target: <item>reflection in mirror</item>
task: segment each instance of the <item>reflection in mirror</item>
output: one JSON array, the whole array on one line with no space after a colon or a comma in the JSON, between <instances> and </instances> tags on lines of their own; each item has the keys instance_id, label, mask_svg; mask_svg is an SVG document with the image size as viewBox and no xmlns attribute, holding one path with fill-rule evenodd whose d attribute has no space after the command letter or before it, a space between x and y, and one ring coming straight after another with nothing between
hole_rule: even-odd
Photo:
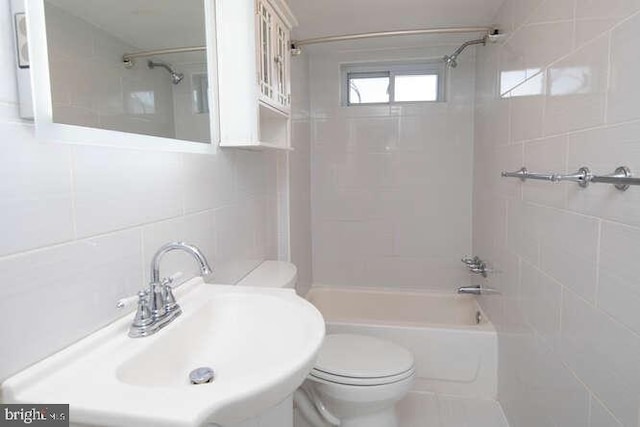
<instances>
[{"instance_id":1,"label":"reflection in mirror","mask_svg":"<svg viewBox=\"0 0 640 427\"><path fill-rule=\"evenodd\" d=\"M211 142L207 76L206 50L202 49L186 52L160 54L136 57L127 63L123 62L123 54L187 47L200 47L206 45L204 0L45 0L45 12L54 122L74 125L207 143Z\"/></svg>"}]
</instances>

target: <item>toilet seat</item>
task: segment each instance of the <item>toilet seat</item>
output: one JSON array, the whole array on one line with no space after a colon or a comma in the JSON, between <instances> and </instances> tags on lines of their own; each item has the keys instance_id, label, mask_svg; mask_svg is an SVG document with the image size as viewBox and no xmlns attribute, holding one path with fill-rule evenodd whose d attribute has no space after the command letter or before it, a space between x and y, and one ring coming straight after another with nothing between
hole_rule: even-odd
<instances>
[{"instance_id":1,"label":"toilet seat","mask_svg":"<svg viewBox=\"0 0 640 427\"><path fill-rule=\"evenodd\" d=\"M389 384L401 381L414 376L414 360L412 354L405 349L393 343L368 336L349 334L333 334L326 336L320 351L316 365L310 374L311 379L338 384L358 386L373 386Z\"/></svg>"},{"instance_id":2,"label":"toilet seat","mask_svg":"<svg viewBox=\"0 0 640 427\"><path fill-rule=\"evenodd\" d=\"M413 376L414 374L414 368L397 375L384 377L359 378L355 377L349 377L337 375L321 371L314 368L309 375L312 379L319 380L331 383L344 385L363 386L376 386L389 384L405 380Z\"/></svg>"}]
</instances>

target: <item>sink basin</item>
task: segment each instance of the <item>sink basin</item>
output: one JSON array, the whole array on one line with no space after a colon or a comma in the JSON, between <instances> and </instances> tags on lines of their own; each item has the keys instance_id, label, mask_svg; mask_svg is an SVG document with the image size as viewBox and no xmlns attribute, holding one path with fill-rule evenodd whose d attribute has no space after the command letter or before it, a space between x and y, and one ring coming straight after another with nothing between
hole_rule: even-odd
<instances>
[{"instance_id":1,"label":"sink basin","mask_svg":"<svg viewBox=\"0 0 640 427\"><path fill-rule=\"evenodd\" d=\"M1 388L4 403L70 403L71 422L95 425L126 426L197 426L208 423L226 424L238 422L257 415L281 402L299 386L313 366L324 335L324 320L317 310L290 290L206 284L199 277L181 286L176 293L184 313L160 332L149 337L133 339L126 335L133 315L127 316L5 381ZM200 367L211 367L216 377L210 383L194 385L189 382L189 372Z\"/></svg>"}]
</instances>

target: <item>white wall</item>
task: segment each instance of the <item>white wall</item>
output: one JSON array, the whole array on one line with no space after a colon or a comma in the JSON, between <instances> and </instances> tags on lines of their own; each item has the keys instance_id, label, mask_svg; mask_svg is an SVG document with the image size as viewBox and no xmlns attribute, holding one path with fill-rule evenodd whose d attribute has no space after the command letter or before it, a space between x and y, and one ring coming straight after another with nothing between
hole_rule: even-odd
<instances>
[{"instance_id":1,"label":"white wall","mask_svg":"<svg viewBox=\"0 0 640 427\"><path fill-rule=\"evenodd\" d=\"M437 48L348 51L330 50L310 53L312 136L312 166L313 278L315 284L443 289L449 290L466 283L468 279L459 259L471 250L471 206L472 194L474 56L472 48L461 57L460 66L449 75L447 102L411 105L342 107L340 100L340 64L347 63L401 59L438 59L458 46L447 46Z\"/></svg>"},{"instance_id":2,"label":"white wall","mask_svg":"<svg viewBox=\"0 0 640 427\"><path fill-rule=\"evenodd\" d=\"M311 286L313 280L312 263L311 195L310 173L311 157L311 137L309 67L309 55L303 55L292 58L292 146L295 150L289 154L290 176L290 228L291 258L298 270L297 290L303 296Z\"/></svg>"},{"instance_id":3,"label":"white wall","mask_svg":"<svg viewBox=\"0 0 640 427\"><path fill-rule=\"evenodd\" d=\"M47 35L50 52L50 71L52 78L52 93L54 122L116 130L171 138L175 137L172 84L169 74L163 69L149 70L144 59L138 60L136 66L130 69L123 67L122 55L139 49L49 3L46 4ZM155 101L153 109L146 108L135 99L136 94L151 94Z\"/></svg>"},{"instance_id":4,"label":"white wall","mask_svg":"<svg viewBox=\"0 0 640 427\"><path fill-rule=\"evenodd\" d=\"M212 156L74 145L37 140L32 125L18 118L13 42L8 2L2 2L0 11L0 257L0 380L108 323L121 314L115 311L116 299L131 295L146 285L150 258L161 243L180 238L200 246L214 266L214 280L229 283L235 281L264 258L276 256L276 158L274 154L225 149ZM171 253L163 266L162 275L184 270L187 277L197 272L194 263L180 254Z\"/></svg>"},{"instance_id":5,"label":"white wall","mask_svg":"<svg viewBox=\"0 0 640 427\"><path fill-rule=\"evenodd\" d=\"M623 193L600 183L583 190L573 183L557 184L501 179L500 170L515 170L524 165L533 171L573 172L585 164L598 174L610 173L619 165L629 166L637 174L640 170L640 110L638 106L640 65L637 44L640 39L640 2L615 0L576 1L572 0L507 0L496 21L507 33L506 44L485 47L478 54L475 142L474 253L490 261L499 273L491 276L486 284L499 289L504 295L483 297L483 303L499 331L499 398L513 427L544 426L635 427L639 426L640 354L640 190L634 187ZM499 98L499 77L502 73L520 70L521 77L510 87L510 98Z\"/></svg>"}]
</instances>

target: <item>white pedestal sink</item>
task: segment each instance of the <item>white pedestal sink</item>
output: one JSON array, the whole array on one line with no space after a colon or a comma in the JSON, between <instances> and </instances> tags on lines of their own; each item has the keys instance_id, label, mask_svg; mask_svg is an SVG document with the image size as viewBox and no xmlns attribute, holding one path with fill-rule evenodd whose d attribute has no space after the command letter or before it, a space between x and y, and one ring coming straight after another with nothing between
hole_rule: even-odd
<instances>
[{"instance_id":1,"label":"white pedestal sink","mask_svg":"<svg viewBox=\"0 0 640 427\"><path fill-rule=\"evenodd\" d=\"M71 422L92 425L174 427L215 423L222 426L255 416L281 402L299 386L313 366L324 336L324 321L319 312L310 304L295 295L294 290L210 285L197 278L181 286L176 293L184 313L165 329L150 337L131 339L127 335L132 316L127 316L5 381L1 388L4 403L70 403ZM209 366L216 372L214 382L194 386L189 380L189 374L194 368Z\"/></svg>"}]
</instances>

